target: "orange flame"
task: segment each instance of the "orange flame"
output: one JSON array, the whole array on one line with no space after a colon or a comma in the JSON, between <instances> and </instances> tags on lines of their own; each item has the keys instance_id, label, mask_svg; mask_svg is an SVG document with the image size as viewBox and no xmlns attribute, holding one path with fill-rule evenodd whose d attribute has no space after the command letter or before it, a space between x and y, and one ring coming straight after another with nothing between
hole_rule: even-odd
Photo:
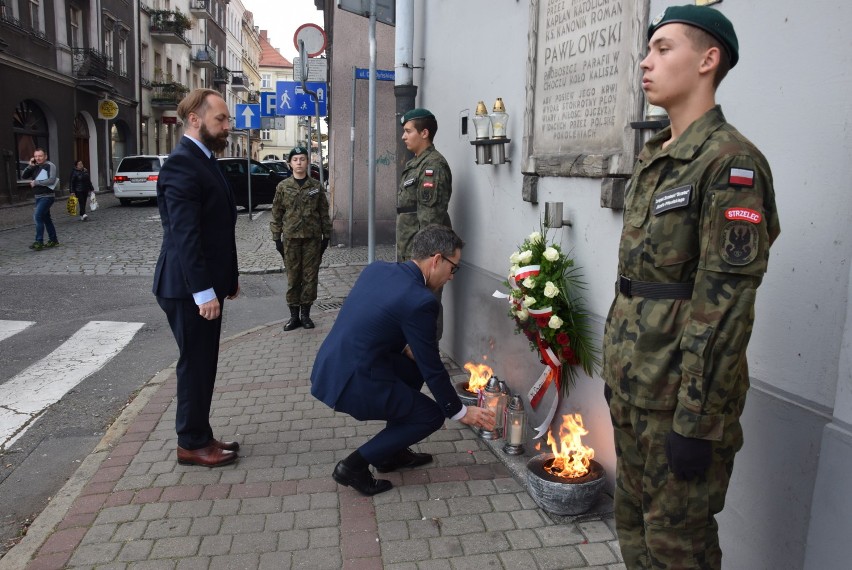
<instances>
[{"instance_id":1,"label":"orange flame","mask_svg":"<svg viewBox=\"0 0 852 570\"><path fill-rule=\"evenodd\" d=\"M544 469L553 475L564 478L577 478L586 475L589 470L590 461L594 458L594 450L582 444L581 437L590 433L584 428L581 413L563 415L563 422L559 429L559 446L552 435L552 430L548 432L547 444L551 447L554 457L552 464Z\"/></svg>"},{"instance_id":2,"label":"orange flame","mask_svg":"<svg viewBox=\"0 0 852 570\"><path fill-rule=\"evenodd\" d=\"M464 365L464 369L470 372L470 377L467 388L467 391L476 394L480 389L484 389L488 381L493 375L493 369L484 364L476 364L469 362Z\"/></svg>"}]
</instances>

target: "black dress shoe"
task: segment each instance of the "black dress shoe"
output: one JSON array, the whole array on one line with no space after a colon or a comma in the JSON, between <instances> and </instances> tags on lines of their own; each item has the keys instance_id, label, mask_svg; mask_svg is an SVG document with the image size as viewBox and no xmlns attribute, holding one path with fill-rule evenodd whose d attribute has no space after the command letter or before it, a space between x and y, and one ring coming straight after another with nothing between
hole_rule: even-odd
<instances>
[{"instance_id":1,"label":"black dress shoe","mask_svg":"<svg viewBox=\"0 0 852 570\"><path fill-rule=\"evenodd\" d=\"M416 467L430 463L433 459L432 455L425 453L418 453L413 451L409 448L398 452L389 459L376 465L377 471L383 473L390 472L402 468L411 468Z\"/></svg>"},{"instance_id":2,"label":"black dress shoe","mask_svg":"<svg viewBox=\"0 0 852 570\"><path fill-rule=\"evenodd\" d=\"M210 445L218 448L223 450L237 452L240 448L240 444L236 441L222 441L215 439L210 440Z\"/></svg>"},{"instance_id":3,"label":"black dress shoe","mask_svg":"<svg viewBox=\"0 0 852 570\"><path fill-rule=\"evenodd\" d=\"M366 496L371 496L388 490L392 488L392 482L385 480L376 480L368 469L359 472L348 467L341 461L336 466L332 474L333 479L338 483L342 485L351 487Z\"/></svg>"}]
</instances>

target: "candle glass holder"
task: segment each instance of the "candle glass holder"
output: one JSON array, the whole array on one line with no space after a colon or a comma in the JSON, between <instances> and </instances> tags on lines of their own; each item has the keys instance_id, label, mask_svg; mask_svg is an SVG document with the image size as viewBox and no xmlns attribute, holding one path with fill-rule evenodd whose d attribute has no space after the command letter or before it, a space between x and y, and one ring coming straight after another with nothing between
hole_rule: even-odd
<instances>
[{"instance_id":1,"label":"candle glass holder","mask_svg":"<svg viewBox=\"0 0 852 570\"><path fill-rule=\"evenodd\" d=\"M526 416L522 400L520 395L514 395L510 400L506 408L505 419L505 426L504 431L506 442L503 448L503 452L509 455L522 455L525 451L523 446L525 435Z\"/></svg>"}]
</instances>

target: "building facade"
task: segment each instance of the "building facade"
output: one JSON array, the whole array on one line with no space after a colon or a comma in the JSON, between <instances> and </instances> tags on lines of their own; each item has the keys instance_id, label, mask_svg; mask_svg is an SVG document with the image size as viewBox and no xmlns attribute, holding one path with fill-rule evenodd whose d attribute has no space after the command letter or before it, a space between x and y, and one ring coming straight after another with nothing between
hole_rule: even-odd
<instances>
[{"instance_id":1,"label":"building facade","mask_svg":"<svg viewBox=\"0 0 852 570\"><path fill-rule=\"evenodd\" d=\"M100 188L111 187L111 171L116 159L136 151L138 127L136 21L135 4L117 0L98 0L74 2L62 0L1 0L0 5L0 82L3 86L3 94L0 98L0 116L7 117L0 129L0 160L3 166L0 181L0 204L31 200L28 184L20 181L20 174L36 148L43 148L60 171L60 192L68 188L68 176L76 160L82 160L90 170L93 182ZM106 98L117 104L117 113L109 119L99 119L99 107Z\"/></svg>"},{"instance_id":2,"label":"building facade","mask_svg":"<svg viewBox=\"0 0 852 570\"><path fill-rule=\"evenodd\" d=\"M299 118L294 116L284 116L264 119L260 133L260 142L257 149L260 160L285 160L290 150L299 143ZM260 88L262 92L275 92L277 81L293 81L293 64L283 56L270 42L266 30L260 30L260 42L261 52L258 69L260 76ZM304 144L304 135L302 135L302 144Z\"/></svg>"}]
</instances>

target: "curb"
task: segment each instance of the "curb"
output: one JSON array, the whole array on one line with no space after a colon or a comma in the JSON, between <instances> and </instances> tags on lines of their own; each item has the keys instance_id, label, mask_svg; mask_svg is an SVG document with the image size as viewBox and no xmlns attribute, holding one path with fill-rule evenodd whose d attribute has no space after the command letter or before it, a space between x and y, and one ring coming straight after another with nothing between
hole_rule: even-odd
<instances>
[{"instance_id":1,"label":"curb","mask_svg":"<svg viewBox=\"0 0 852 570\"><path fill-rule=\"evenodd\" d=\"M123 409L107 430L100 441L63 486L48 502L45 508L34 520L21 540L0 558L0 570L18 570L24 568L62 520L84 487L102 464L108 457L113 446L126 432L131 423L159 389L174 373L176 362L154 375L143 386L139 392ZM269 327L275 326L285 321L279 320L242 331L220 341L220 350L246 336Z\"/></svg>"}]
</instances>

